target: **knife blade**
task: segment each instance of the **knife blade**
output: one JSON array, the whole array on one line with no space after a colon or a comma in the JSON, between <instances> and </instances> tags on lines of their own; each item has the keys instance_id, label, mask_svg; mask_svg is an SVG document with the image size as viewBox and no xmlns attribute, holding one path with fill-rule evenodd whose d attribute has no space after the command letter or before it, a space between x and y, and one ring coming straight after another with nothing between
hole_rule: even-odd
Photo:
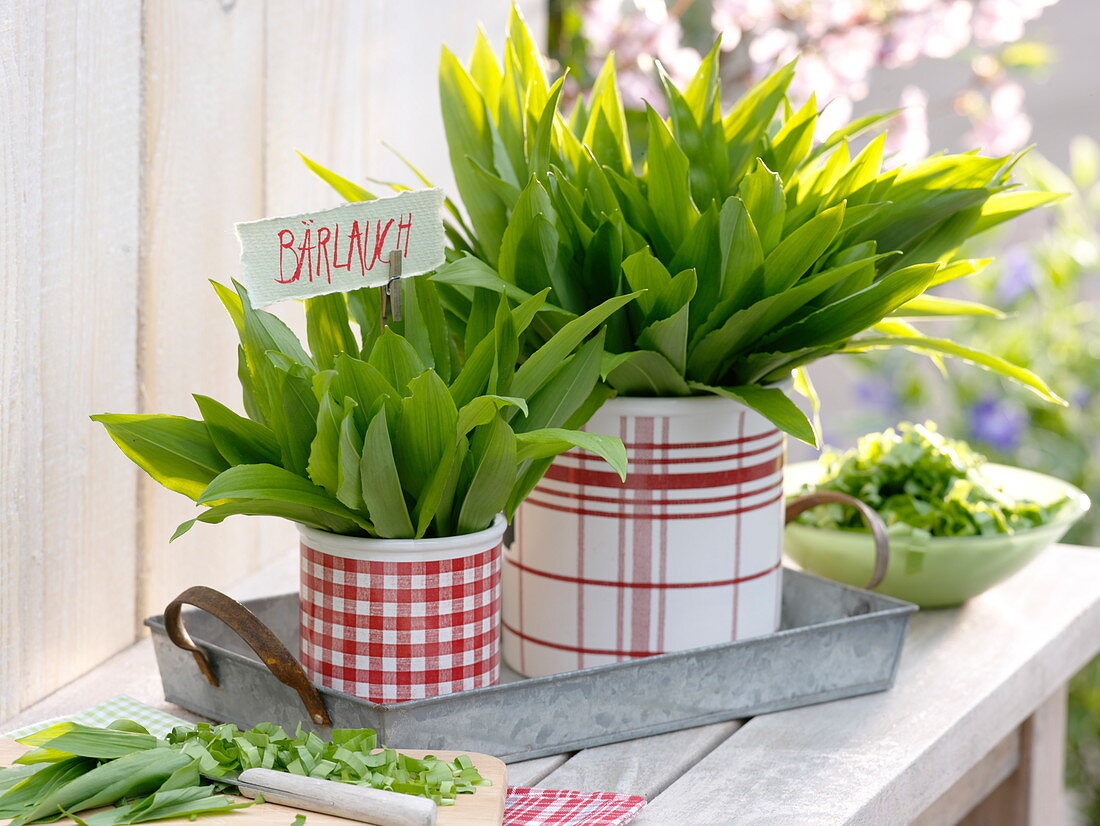
<instances>
[{"instance_id":1,"label":"knife blade","mask_svg":"<svg viewBox=\"0 0 1100 826\"><path fill-rule=\"evenodd\" d=\"M244 797L254 798L261 793L265 802L351 819L378 826L436 826L437 806L432 800L404 794L262 768L250 768L237 775L216 776L201 775L209 781L236 786Z\"/></svg>"}]
</instances>

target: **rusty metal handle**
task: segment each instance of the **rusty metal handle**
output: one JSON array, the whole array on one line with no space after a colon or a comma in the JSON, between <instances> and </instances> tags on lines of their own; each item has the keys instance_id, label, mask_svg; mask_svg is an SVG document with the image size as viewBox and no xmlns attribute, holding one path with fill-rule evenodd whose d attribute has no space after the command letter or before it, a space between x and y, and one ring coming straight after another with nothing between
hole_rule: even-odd
<instances>
[{"instance_id":1,"label":"rusty metal handle","mask_svg":"<svg viewBox=\"0 0 1100 826\"><path fill-rule=\"evenodd\" d=\"M230 627L256 654L278 680L296 691L301 699L311 720L318 725L331 726L331 720L320 694L310 681L301 666L272 631L246 607L221 592L205 586L194 586L181 593L165 609L164 616L167 633L172 642L180 648L191 652L203 674L211 685L217 687L219 682L204 651L194 642L184 626L181 611L184 604L199 608L209 613Z\"/></svg>"},{"instance_id":2,"label":"rusty metal handle","mask_svg":"<svg viewBox=\"0 0 1100 826\"><path fill-rule=\"evenodd\" d=\"M787 503L785 521L789 523L806 511L820 505L832 503L851 506L858 510L871 532L875 547L875 565L871 579L866 588L873 589L881 583L886 575L889 563L890 553L886 526L878 513L861 501L844 493L832 491L818 491L797 498Z\"/></svg>"}]
</instances>

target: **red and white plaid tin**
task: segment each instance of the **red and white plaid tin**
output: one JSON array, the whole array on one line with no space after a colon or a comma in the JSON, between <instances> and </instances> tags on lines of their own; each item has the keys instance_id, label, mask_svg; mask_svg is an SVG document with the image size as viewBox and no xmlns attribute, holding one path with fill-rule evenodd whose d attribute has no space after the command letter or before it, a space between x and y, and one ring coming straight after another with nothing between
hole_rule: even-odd
<instances>
[{"instance_id":1,"label":"red and white plaid tin","mask_svg":"<svg viewBox=\"0 0 1100 826\"><path fill-rule=\"evenodd\" d=\"M499 677L500 563L505 519L499 516L489 529L465 536L416 540L383 540L341 536L301 526L300 651L302 666L316 684L371 701L388 704L494 685Z\"/></svg>"},{"instance_id":2,"label":"red and white plaid tin","mask_svg":"<svg viewBox=\"0 0 1100 826\"><path fill-rule=\"evenodd\" d=\"M718 396L684 398L616 398L605 404L585 427L591 432L620 436L628 449L629 471L625 484L595 456L577 451L561 455L521 507L516 517L516 540L504 557L503 652L507 664L524 675L538 676L775 632L779 626L785 442L783 434L753 410Z\"/></svg>"}]
</instances>

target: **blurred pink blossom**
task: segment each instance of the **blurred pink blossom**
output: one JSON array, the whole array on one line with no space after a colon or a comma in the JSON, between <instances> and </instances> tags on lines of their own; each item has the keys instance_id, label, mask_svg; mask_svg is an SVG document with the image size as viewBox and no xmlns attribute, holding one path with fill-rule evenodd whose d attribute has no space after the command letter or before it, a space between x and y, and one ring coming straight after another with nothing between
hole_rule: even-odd
<instances>
[{"instance_id":1,"label":"blurred pink blossom","mask_svg":"<svg viewBox=\"0 0 1100 826\"><path fill-rule=\"evenodd\" d=\"M1031 135L1032 123L1023 110L1024 91L1018 83L1003 80L995 86L989 96L987 107L974 117L972 129L965 138L972 145L991 155L1009 154L1023 147Z\"/></svg>"},{"instance_id":2,"label":"blurred pink blossom","mask_svg":"<svg viewBox=\"0 0 1100 826\"><path fill-rule=\"evenodd\" d=\"M824 107L818 125L819 135L831 132L852 116L854 103L868 97L873 70L914 65L919 59L948 59L971 47L987 51L1021 39L1025 26L1058 0L777 0L711 0L710 22L725 51L743 54L736 77L725 76L734 84L752 82L797 56L800 60L788 94L796 106L814 94ZM588 0L584 7L583 33L591 45L589 57L595 70L609 51L615 50L626 106L638 108L644 99L656 106L663 100L652 68L658 59L674 79L682 83L699 64L699 53L682 45L683 33L678 16L692 0L668 0L675 12L670 13L664 0ZM995 73L995 85L987 104L969 108L975 126L968 139L989 151L998 153L1018 148L1030 135L1030 123L1023 111L1022 89ZM890 146L897 159L912 159L927 151L927 97L913 86L902 94L903 113L898 116ZM991 77L975 78L987 84Z\"/></svg>"},{"instance_id":3,"label":"blurred pink blossom","mask_svg":"<svg viewBox=\"0 0 1100 826\"><path fill-rule=\"evenodd\" d=\"M899 0L897 7L899 14L907 14L924 12L941 1L939 0Z\"/></svg>"},{"instance_id":4,"label":"blurred pink blossom","mask_svg":"<svg viewBox=\"0 0 1100 826\"><path fill-rule=\"evenodd\" d=\"M786 62L794 57L797 53L798 39L796 34L788 29L780 28L771 28L753 37L748 46L748 53L753 63L758 66L770 66L778 62Z\"/></svg>"},{"instance_id":5,"label":"blurred pink blossom","mask_svg":"<svg viewBox=\"0 0 1100 826\"><path fill-rule=\"evenodd\" d=\"M885 152L894 166L919 160L927 156L929 149L929 142L927 126L927 113L928 97L922 90L914 86L907 86L902 93L899 104L900 112L891 122L885 145Z\"/></svg>"},{"instance_id":6,"label":"blurred pink blossom","mask_svg":"<svg viewBox=\"0 0 1100 826\"><path fill-rule=\"evenodd\" d=\"M1045 9L1054 4L1058 0L977 0L974 16L973 27L975 40L983 47L990 47L1017 41L1023 37L1025 24L1040 16Z\"/></svg>"},{"instance_id":7,"label":"blurred pink blossom","mask_svg":"<svg viewBox=\"0 0 1100 826\"><path fill-rule=\"evenodd\" d=\"M814 53L806 53L801 56L796 74L789 88L789 93L793 100L800 102L807 100L812 93L822 105L817 125L817 136L822 139L850 119L853 108L852 99L847 92L846 84L826 61L822 54Z\"/></svg>"},{"instance_id":8,"label":"blurred pink blossom","mask_svg":"<svg viewBox=\"0 0 1100 826\"><path fill-rule=\"evenodd\" d=\"M711 21L715 31L722 35L722 50L732 50L740 43L742 32L746 30L762 31L775 25L780 19L780 4L773 0L713 0Z\"/></svg>"},{"instance_id":9,"label":"blurred pink blossom","mask_svg":"<svg viewBox=\"0 0 1100 826\"><path fill-rule=\"evenodd\" d=\"M841 30L823 37L819 42L819 50L823 60L842 84L847 94L854 99L863 99L868 93L869 89L867 80L872 69L878 64L883 43L882 33L876 28L868 25L860 25Z\"/></svg>"},{"instance_id":10,"label":"blurred pink blossom","mask_svg":"<svg viewBox=\"0 0 1100 826\"><path fill-rule=\"evenodd\" d=\"M582 33L592 47L589 57L592 71L598 71L608 53L613 52L625 106L635 109L642 108L645 101L659 107L663 100L655 73L655 60L659 60L675 81L683 83L693 74L701 59L697 51L681 44L683 34L679 21L668 13L664 0L590 0L585 6Z\"/></svg>"},{"instance_id":11,"label":"blurred pink blossom","mask_svg":"<svg viewBox=\"0 0 1100 826\"><path fill-rule=\"evenodd\" d=\"M971 37L970 22L973 11L973 3L969 0L935 0L919 11L915 10L899 15L888 28L883 58L884 66L893 67L909 65L924 56L942 59L954 56L969 44Z\"/></svg>"},{"instance_id":12,"label":"blurred pink blossom","mask_svg":"<svg viewBox=\"0 0 1100 826\"><path fill-rule=\"evenodd\" d=\"M866 0L826 0L826 2L817 3L805 20L805 27L808 34L812 37L818 37L848 27L854 26L869 19L870 5Z\"/></svg>"}]
</instances>

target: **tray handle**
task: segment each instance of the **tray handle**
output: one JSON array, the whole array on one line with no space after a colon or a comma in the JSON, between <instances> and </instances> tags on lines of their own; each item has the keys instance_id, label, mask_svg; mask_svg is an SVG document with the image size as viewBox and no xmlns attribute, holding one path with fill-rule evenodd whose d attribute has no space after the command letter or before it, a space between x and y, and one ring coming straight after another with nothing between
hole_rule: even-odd
<instances>
[{"instance_id":1,"label":"tray handle","mask_svg":"<svg viewBox=\"0 0 1100 826\"><path fill-rule=\"evenodd\" d=\"M184 626L181 611L184 604L202 609L227 625L250 647L278 680L296 691L301 699L311 720L317 725L332 726L331 720L320 694L310 681L301 666L272 631L245 606L217 590L203 586L194 586L181 593L165 608L164 617L167 634L175 645L192 653L201 671L210 684L217 687L219 682L204 651L194 642Z\"/></svg>"},{"instance_id":2,"label":"tray handle","mask_svg":"<svg viewBox=\"0 0 1100 826\"><path fill-rule=\"evenodd\" d=\"M823 504L835 503L851 506L860 513L871 532L875 547L875 564L872 576L866 588L873 589L881 583L886 575L889 563L890 552L886 526L878 513L861 501L849 495L834 491L817 491L797 498L787 503L785 521L789 523L806 511Z\"/></svg>"}]
</instances>

